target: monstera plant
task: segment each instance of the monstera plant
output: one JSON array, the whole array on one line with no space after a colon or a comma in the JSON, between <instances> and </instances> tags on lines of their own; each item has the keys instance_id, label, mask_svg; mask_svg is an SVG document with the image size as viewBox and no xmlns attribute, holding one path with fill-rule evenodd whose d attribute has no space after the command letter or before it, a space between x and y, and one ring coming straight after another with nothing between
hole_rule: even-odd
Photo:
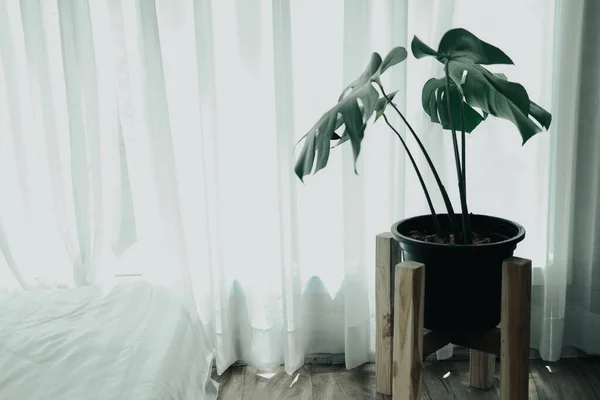
<instances>
[{"instance_id":1,"label":"monstera plant","mask_svg":"<svg viewBox=\"0 0 600 400\"><path fill-rule=\"evenodd\" d=\"M423 109L432 121L451 133L460 201L460 213L456 214L436 168L418 135L393 101L396 92L386 92L381 81L382 74L407 58L407 51L401 47L393 48L384 59L377 53L373 53L364 72L344 89L335 105L326 112L300 141L304 141L302 149L298 156L295 171L300 180L324 168L328 162L331 149L349 141L354 154L355 170L368 122L382 119L401 142L417 175L431 214L407 219L394 223L392 233L401 247L403 258L424 263L426 267L425 292L425 327L429 329L475 328L480 329L496 326L500 318L501 265L503 260L513 255L517 243L524 239L525 229L517 223L492 216L470 214L468 209L466 187L466 134L472 132L491 116L511 121L520 133L524 144L536 134L550 127L551 115L530 99L523 85L509 81L505 75L489 71L484 65L513 64L512 60L500 49L480 39L468 31L460 28L450 30L443 35L436 51L414 36L410 47L415 58L433 57L443 65L444 76L430 78L423 86L421 100ZM444 201L446 213L437 214L429 192L411 150L386 115L390 108L402 119L424 156ZM469 315L481 316L476 320L470 319Z\"/></svg>"}]
</instances>

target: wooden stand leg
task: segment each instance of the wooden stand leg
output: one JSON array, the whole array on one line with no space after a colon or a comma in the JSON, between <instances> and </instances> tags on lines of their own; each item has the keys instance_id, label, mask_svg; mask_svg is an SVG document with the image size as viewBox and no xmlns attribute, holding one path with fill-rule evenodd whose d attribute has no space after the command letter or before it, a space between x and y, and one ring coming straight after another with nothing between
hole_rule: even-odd
<instances>
[{"instance_id":1,"label":"wooden stand leg","mask_svg":"<svg viewBox=\"0 0 600 400\"><path fill-rule=\"evenodd\" d=\"M397 265L395 269L394 323L393 356L393 398L397 400L420 400L421 384L421 377L423 362L423 341L424 297L425 268L423 264L412 262L404 262Z\"/></svg>"},{"instance_id":2,"label":"wooden stand leg","mask_svg":"<svg viewBox=\"0 0 600 400\"><path fill-rule=\"evenodd\" d=\"M470 350L469 374L470 382L470 386L482 390L488 390L494 386L495 372L495 364L496 356L492 354L487 353L476 350Z\"/></svg>"},{"instance_id":3,"label":"wooden stand leg","mask_svg":"<svg viewBox=\"0 0 600 400\"><path fill-rule=\"evenodd\" d=\"M500 388L502 400L526 400L528 396L528 381L530 339L531 291L531 261L519 258L511 258L504 261L502 276L503 281L502 292L501 327L501 361Z\"/></svg>"},{"instance_id":4,"label":"wooden stand leg","mask_svg":"<svg viewBox=\"0 0 600 400\"><path fill-rule=\"evenodd\" d=\"M388 395L392 395L392 361L393 339L393 297L394 271L395 267L400 261L400 247L390 233L377 234L376 243L376 361L376 392Z\"/></svg>"}]
</instances>

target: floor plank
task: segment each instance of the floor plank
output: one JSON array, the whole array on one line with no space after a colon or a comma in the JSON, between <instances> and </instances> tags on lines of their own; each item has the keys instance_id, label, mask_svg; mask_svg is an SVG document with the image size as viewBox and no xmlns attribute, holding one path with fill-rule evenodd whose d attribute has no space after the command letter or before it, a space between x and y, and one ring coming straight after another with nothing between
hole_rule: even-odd
<instances>
[{"instance_id":1,"label":"floor plank","mask_svg":"<svg viewBox=\"0 0 600 400\"><path fill-rule=\"evenodd\" d=\"M272 371L262 371L252 367L233 367L229 369L233 371L228 377L226 372L220 377L212 376L221 386L219 400L277 400L282 399L305 400L311 400L314 398L313 393L313 386L309 367L305 366L290 376L280 367Z\"/></svg>"},{"instance_id":2,"label":"floor plank","mask_svg":"<svg viewBox=\"0 0 600 400\"><path fill-rule=\"evenodd\" d=\"M375 364L366 364L352 370L347 370L342 366L306 365L289 377L281 367L271 372L260 371L252 367L232 367L221 376L212 375L221 384L219 400L264 400L287 399L312 400L391 400L391 397L375 393ZM564 359L555 363L549 363L533 359L530 364L529 400L589 400L600 399L600 358L578 358L576 359ZM424 363L423 375L422 396L423 400L444 400L448 399L465 400L492 400L499 399L499 362L496 366L496 377L494 387L488 391L469 388L468 361L445 360Z\"/></svg>"},{"instance_id":3,"label":"floor plank","mask_svg":"<svg viewBox=\"0 0 600 400\"><path fill-rule=\"evenodd\" d=\"M217 376L215 368L213 370L212 378L219 383L219 399L240 399L244 388L244 367L230 367L221 376Z\"/></svg>"},{"instance_id":4,"label":"floor plank","mask_svg":"<svg viewBox=\"0 0 600 400\"><path fill-rule=\"evenodd\" d=\"M438 361L426 363L424 370L423 379L423 398L429 400L456 399L491 400L499 398L499 385L498 374L499 370L497 365L494 387L487 391L471 388L469 384L469 365L468 361Z\"/></svg>"},{"instance_id":5,"label":"floor plank","mask_svg":"<svg viewBox=\"0 0 600 400\"><path fill-rule=\"evenodd\" d=\"M382 395L376 398L375 387L375 364L366 364L357 368L350 370L346 370L337 366L311 366L314 396L314 400L345 400L349 399L384 400L388 397Z\"/></svg>"},{"instance_id":6,"label":"floor plank","mask_svg":"<svg viewBox=\"0 0 600 400\"><path fill-rule=\"evenodd\" d=\"M565 399L576 399L580 400L589 399L600 399L600 361L588 358L581 358L579 359L564 359L557 363L534 362L530 367L530 395L533 387L539 399L552 399L556 398Z\"/></svg>"}]
</instances>

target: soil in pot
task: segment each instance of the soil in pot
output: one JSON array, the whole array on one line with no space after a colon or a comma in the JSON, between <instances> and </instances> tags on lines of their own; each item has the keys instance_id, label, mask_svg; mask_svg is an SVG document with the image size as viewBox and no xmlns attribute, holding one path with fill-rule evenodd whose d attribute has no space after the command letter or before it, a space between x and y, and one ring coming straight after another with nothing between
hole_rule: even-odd
<instances>
[{"instance_id":1,"label":"soil in pot","mask_svg":"<svg viewBox=\"0 0 600 400\"><path fill-rule=\"evenodd\" d=\"M417 240L425 242L437 243L444 244L456 244L455 238L453 234L449 234L445 237L440 237L434 233L423 231L419 231L415 230L408 233L411 238ZM484 236L475 231L472 231L472 244L483 244L492 243L492 239L490 237Z\"/></svg>"},{"instance_id":2,"label":"soil in pot","mask_svg":"<svg viewBox=\"0 0 600 400\"><path fill-rule=\"evenodd\" d=\"M471 224L474 231L478 232L478 238L488 239L482 243L468 245L441 243L434 241L418 240L434 230L431 215L420 216L399 221L392 228L392 233L401 247L403 260L419 262L425 264L425 295L424 324L427 329L441 331L460 329L485 330L498 326L500 319L502 272L502 261L512 256L518 242L522 241L525 235L525 229L518 224L501 218L472 214ZM439 214L442 228L449 231L447 215Z\"/></svg>"}]
</instances>

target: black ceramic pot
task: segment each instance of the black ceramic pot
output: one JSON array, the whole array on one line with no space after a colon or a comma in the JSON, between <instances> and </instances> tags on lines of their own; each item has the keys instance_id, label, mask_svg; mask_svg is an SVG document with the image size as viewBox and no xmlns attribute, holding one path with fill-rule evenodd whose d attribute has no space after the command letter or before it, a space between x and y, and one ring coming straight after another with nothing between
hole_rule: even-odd
<instances>
[{"instance_id":1,"label":"black ceramic pot","mask_svg":"<svg viewBox=\"0 0 600 400\"><path fill-rule=\"evenodd\" d=\"M392 234L399 243L404 261L415 261L425 264L425 294L424 325L426 329L438 331L460 329L486 330L499 325L501 310L502 261L512 256L518 242L525 238L525 229L517 223L496 217L471 214L472 230L492 239L491 244L467 245L441 244L425 242L413 239L409 235L409 231L434 232L431 215L419 216L400 221L393 225ZM439 214L439 219L443 229L450 232L447 214ZM456 215L459 222L460 215Z\"/></svg>"}]
</instances>

